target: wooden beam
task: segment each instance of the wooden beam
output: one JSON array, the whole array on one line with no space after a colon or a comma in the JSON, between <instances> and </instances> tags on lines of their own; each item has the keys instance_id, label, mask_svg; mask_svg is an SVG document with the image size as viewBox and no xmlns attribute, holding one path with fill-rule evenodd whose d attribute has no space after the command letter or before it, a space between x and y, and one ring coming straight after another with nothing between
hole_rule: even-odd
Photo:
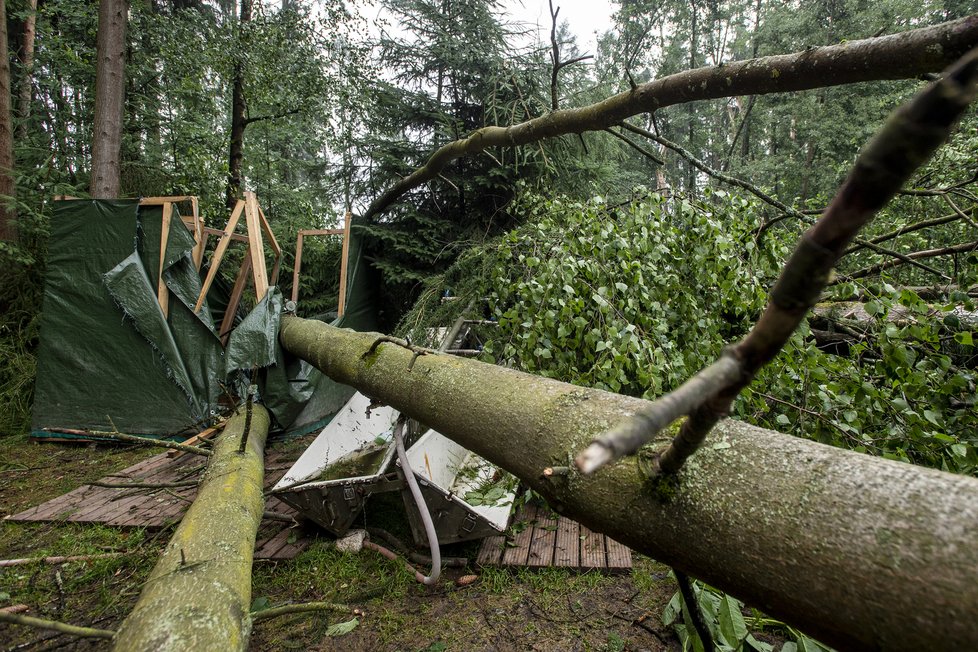
<instances>
[{"instance_id":1,"label":"wooden beam","mask_svg":"<svg viewBox=\"0 0 978 652\"><path fill-rule=\"evenodd\" d=\"M278 276L279 274L282 255L282 250L275 237L260 205L256 203L261 223L263 230L269 239L269 243L275 255L272 271L269 280L269 285L277 285Z\"/></svg>"},{"instance_id":2,"label":"wooden beam","mask_svg":"<svg viewBox=\"0 0 978 652\"><path fill-rule=\"evenodd\" d=\"M226 345L231 331L234 325L234 317L240 304L240 301L249 278L252 266L251 252L247 252L237 275L219 331L219 335L223 343Z\"/></svg>"},{"instance_id":3,"label":"wooden beam","mask_svg":"<svg viewBox=\"0 0 978 652\"><path fill-rule=\"evenodd\" d=\"M148 206L155 205L163 205L167 203L177 203L185 201L189 201L196 206L197 201L197 197L184 195L185 196L162 196L144 197L139 200L139 204Z\"/></svg>"},{"instance_id":4,"label":"wooden beam","mask_svg":"<svg viewBox=\"0 0 978 652\"><path fill-rule=\"evenodd\" d=\"M254 280L257 301L261 301L268 292L268 277L264 252L260 221L256 195L251 191L245 191L245 198L246 205L245 215L249 239L249 249L251 253Z\"/></svg>"},{"instance_id":5,"label":"wooden beam","mask_svg":"<svg viewBox=\"0 0 978 652\"><path fill-rule=\"evenodd\" d=\"M345 313L347 293L347 280L351 218L349 210L345 215L344 221L342 250L340 274L339 300L338 309L338 317L342 317Z\"/></svg>"},{"instance_id":6,"label":"wooden beam","mask_svg":"<svg viewBox=\"0 0 978 652\"><path fill-rule=\"evenodd\" d=\"M158 285L158 302L165 318L168 318L168 310L169 292L162 275L164 267L165 257L173 209L172 203L167 202L163 203L162 216L162 227L160 239L160 249L158 275L157 283Z\"/></svg>"},{"instance_id":7,"label":"wooden beam","mask_svg":"<svg viewBox=\"0 0 978 652\"><path fill-rule=\"evenodd\" d=\"M299 231L300 234L313 236L330 235L340 235L344 234L345 230L343 229L303 229Z\"/></svg>"},{"instance_id":8,"label":"wooden beam","mask_svg":"<svg viewBox=\"0 0 978 652\"><path fill-rule=\"evenodd\" d=\"M306 233L305 230L299 230L297 237L294 265L291 301L295 303L298 299L299 283L304 237Z\"/></svg>"},{"instance_id":9,"label":"wooden beam","mask_svg":"<svg viewBox=\"0 0 978 652\"><path fill-rule=\"evenodd\" d=\"M195 313L199 312L204 302L207 293L217 273L218 268L230 242L236 226L245 207L245 202L239 199L232 212L228 222L223 232L220 232L221 236L221 240L218 244L211 262L211 265L194 309Z\"/></svg>"},{"instance_id":10,"label":"wooden beam","mask_svg":"<svg viewBox=\"0 0 978 652\"><path fill-rule=\"evenodd\" d=\"M203 226L202 231L204 236L216 235L219 236L224 236L225 232L224 230ZM248 243L249 239L246 235L235 233L231 233L229 237L231 240L246 243Z\"/></svg>"}]
</instances>

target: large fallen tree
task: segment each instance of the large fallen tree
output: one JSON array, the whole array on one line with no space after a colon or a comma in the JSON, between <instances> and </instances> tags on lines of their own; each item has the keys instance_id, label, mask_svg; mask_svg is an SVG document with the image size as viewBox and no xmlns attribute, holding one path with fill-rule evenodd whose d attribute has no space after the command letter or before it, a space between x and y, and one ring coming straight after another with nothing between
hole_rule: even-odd
<instances>
[{"instance_id":1,"label":"large fallen tree","mask_svg":"<svg viewBox=\"0 0 978 652\"><path fill-rule=\"evenodd\" d=\"M830 643L852 649L977 649L978 641L978 480L842 450L730 420L719 423L696 455L671 479L646 480L638 459L627 459L589 477L572 470L571 458L596 435L647 406L648 401L585 388L449 355L420 355L395 343L376 344L380 335L340 329L286 315L279 340L288 351L311 362L328 375L402 411L524 479L558 511L637 550L698 577ZM560 471L545 477L542 471L550 466Z\"/></svg>"},{"instance_id":2,"label":"large fallen tree","mask_svg":"<svg viewBox=\"0 0 978 652\"><path fill-rule=\"evenodd\" d=\"M270 421L265 407L250 404L242 408L229 420L217 442L195 500L184 517L149 577L137 603L116 634L114 649L118 651L148 651L244 650L250 633L251 573L255 538L263 513L264 448Z\"/></svg>"}]
</instances>

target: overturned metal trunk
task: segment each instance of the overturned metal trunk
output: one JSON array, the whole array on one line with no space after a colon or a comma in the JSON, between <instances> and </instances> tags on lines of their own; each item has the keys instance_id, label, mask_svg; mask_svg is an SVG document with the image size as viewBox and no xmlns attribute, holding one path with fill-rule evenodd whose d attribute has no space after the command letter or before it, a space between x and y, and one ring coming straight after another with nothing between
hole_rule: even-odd
<instances>
[{"instance_id":1,"label":"overturned metal trunk","mask_svg":"<svg viewBox=\"0 0 978 652\"><path fill-rule=\"evenodd\" d=\"M588 478L575 474L542 476L544 467L568 466L573 455L598 434L646 405L647 401L575 386L449 355L424 355L412 361L414 353L390 342L370 350L378 335L352 332L289 316L283 319L280 339L286 350L309 361L336 380L384 402L435 429L525 480L560 512L641 552L704 580L829 643L850 649L978 649L978 496L978 480L850 452L730 420L721 422L672 482L647 482L634 460L626 460Z\"/></svg>"}]
</instances>

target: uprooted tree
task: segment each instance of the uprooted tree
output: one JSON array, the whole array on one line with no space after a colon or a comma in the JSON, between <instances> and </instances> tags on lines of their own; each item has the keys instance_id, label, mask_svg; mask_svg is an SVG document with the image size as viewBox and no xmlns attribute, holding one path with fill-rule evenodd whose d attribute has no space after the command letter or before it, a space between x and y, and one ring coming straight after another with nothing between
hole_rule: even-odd
<instances>
[{"instance_id":1,"label":"uprooted tree","mask_svg":"<svg viewBox=\"0 0 978 652\"><path fill-rule=\"evenodd\" d=\"M941 141L974 94L978 55L974 52L894 120L862 157L828 213L804 238L755 333L712 368L719 373L692 379L692 387L651 403L390 343L377 345L377 334L358 334L288 316L283 319L280 341L286 350L310 361L327 374L425 423L520 477L548 498L555 509L654 557L728 591L832 643L862 649L972 648L978 645L978 625L970 615L978 611L978 481L840 450L720 418L756 369L774 355L811 306L849 241ZM748 93L763 94L876 79L911 77L939 70L978 45L978 15L955 22L892 36L685 72L646 84L586 108L562 110L509 128L489 127L438 150L426 165L379 198L367 213L376 216L406 191L435 177L448 161L493 146L514 146L561 134L603 129L638 113L692 100ZM245 646L251 619L241 612L245 599L219 600L204 587L194 617L221 622L215 633L231 649ZM179 532L153 580L154 599L179 601L176 581L194 560L180 555ZM638 451L591 476L575 468L575 455L596 442L601 463ZM193 641L174 636L164 647L152 634L134 649L195 649ZM662 446L672 440L659 431L675 418L692 414L664 455ZM227 493L202 491L193 508L207 513ZM142 629L135 611L121 635L136 641ZM234 538L254 538L253 519L244 519ZM248 572L236 575L237 594L247 597ZM260 473L252 473L246 493L260 490ZM604 435L627 423L625 439ZM235 567L250 568L250 554L241 553ZM577 463L586 472L594 466L586 456Z\"/></svg>"}]
</instances>

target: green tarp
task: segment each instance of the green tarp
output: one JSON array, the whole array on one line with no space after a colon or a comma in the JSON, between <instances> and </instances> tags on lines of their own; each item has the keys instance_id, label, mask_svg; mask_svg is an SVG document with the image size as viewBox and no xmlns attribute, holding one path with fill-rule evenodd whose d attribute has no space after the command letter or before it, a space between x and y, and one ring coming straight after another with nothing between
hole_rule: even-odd
<instances>
[{"instance_id":1,"label":"green tarp","mask_svg":"<svg viewBox=\"0 0 978 652\"><path fill-rule=\"evenodd\" d=\"M163 279L170 293L168 314L165 318L157 300L162 207L140 207L137 200L71 200L55 204L48 255L32 429L36 436L51 437L64 430L113 431L160 436L169 436L200 431L229 407L229 396L254 381L280 429L307 431L327 421L354 391L332 382L303 362L286 358L276 339L283 300L276 287L235 328L225 351L217 335L214 319L223 311L206 308L197 315L192 311L202 284L190 255L195 241L176 214L171 221L163 263ZM340 323L361 329L373 327L367 276L359 267L360 249L358 238L352 238L348 289L351 308ZM213 296L215 307L226 305L220 296Z\"/></svg>"}]
</instances>

